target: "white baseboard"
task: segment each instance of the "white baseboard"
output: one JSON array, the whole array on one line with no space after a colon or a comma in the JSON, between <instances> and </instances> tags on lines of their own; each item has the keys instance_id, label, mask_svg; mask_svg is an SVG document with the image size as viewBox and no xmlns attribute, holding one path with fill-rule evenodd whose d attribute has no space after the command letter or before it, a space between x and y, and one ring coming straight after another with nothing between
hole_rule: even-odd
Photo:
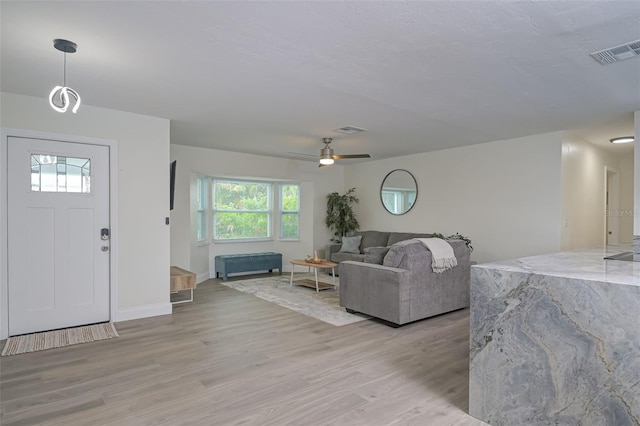
<instances>
[{"instance_id":1,"label":"white baseboard","mask_svg":"<svg viewBox=\"0 0 640 426\"><path fill-rule=\"evenodd\" d=\"M196 277L196 283L199 284L211 278L209 272L205 272L207 273L197 274Z\"/></svg>"},{"instance_id":2,"label":"white baseboard","mask_svg":"<svg viewBox=\"0 0 640 426\"><path fill-rule=\"evenodd\" d=\"M172 306L170 302L165 303L160 303L156 304L139 306L125 308L117 310L117 318L115 318L114 322L118 322L163 315L168 315L172 314Z\"/></svg>"}]
</instances>

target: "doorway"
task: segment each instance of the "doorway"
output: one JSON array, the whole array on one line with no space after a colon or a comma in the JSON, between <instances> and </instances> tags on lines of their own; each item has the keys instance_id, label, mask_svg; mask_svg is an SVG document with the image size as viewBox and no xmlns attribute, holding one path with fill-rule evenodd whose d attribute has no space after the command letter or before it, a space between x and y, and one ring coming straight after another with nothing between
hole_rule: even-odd
<instances>
[{"instance_id":1,"label":"doorway","mask_svg":"<svg viewBox=\"0 0 640 426\"><path fill-rule=\"evenodd\" d=\"M113 233L110 224L112 213L111 199L113 180L112 171L113 141L99 141L87 139L15 135L3 134L4 150L6 208L3 212L6 216L6 250L3 259L6 273L2 288L2 326L0 338L15 335L108 321L112 318L114 299L113 285L112 244Z\"/></svg>"},{"instance_id":2,"label":"doorway","mask_svg":"<svg viewBox=\"0 0 640 426\"><path fill-rule=\"evenodd\" d=\"M618 172L605 166L605 236L604 240L605 244L619 244L619 176Z\"/></svg>"}]
</instances>

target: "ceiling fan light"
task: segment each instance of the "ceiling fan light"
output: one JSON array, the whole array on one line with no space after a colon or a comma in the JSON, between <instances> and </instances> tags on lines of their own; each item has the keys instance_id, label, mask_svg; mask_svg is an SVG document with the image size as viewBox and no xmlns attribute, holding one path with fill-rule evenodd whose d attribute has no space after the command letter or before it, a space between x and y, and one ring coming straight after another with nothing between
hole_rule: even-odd
<instances>
[{"instance_id":1,"label":"ceiling fan light","mask_svg":"<svg viewBox=\"0 0 640 426\"><path fill-rule=\"evenodd\" d=\"M623 137L619 137L610 139L610 142L614 144L618 144L629 143L634 142L635 139L634 136L627 136Z\"/></svg>"},{"instance_id":2,"label":"ceiling fan light","mask_svg":"<svg viewBox=\"0 0 640 426\"><path fill-rule=\"evenodd\" d=\"M334 164L333 151L333 149L329 147L328 143L332 142L330 138L324 138L325 147L320 150L320 164L323 165L330 165Z\"/></svg>"}]
</instances>

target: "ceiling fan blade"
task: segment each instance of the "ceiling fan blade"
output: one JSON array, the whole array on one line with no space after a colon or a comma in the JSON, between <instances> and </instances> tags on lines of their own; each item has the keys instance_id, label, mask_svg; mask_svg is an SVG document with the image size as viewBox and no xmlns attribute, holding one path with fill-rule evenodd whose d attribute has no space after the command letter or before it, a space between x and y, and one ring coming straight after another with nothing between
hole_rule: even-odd
<instances>
[{"instance_id":1,"label":"ceiling fan blade","mask_svg":"<svg viewBox=\"0 0 640 426\"><path fill-rule=\"evenodd\" d=\"M371 158L369 154L349 154L345 155L333 155L333 158L336 159L340 159L359 158Z\"/></svg>"},{"instance_id":2,"label":"ceiling fan blade","mask_svg":"<svg viewBox=\"0 0 640 426\"><path fill-rule=\"evenodd\" d=\"M310 154L294 152L286 152L289 154L302 156L315 157L317 158L319 156L316 154Z\"/></svg>"},{"instance_id":3,"label":"ceiling fan blade","mask_svg":"<svg viewBox=\"0 0 640 426\"><path fill-rule=\"evenodd\" d=\"M328 145L332 142L332 138L323 138L324 148L321 149L319 158L321 162L332 159L336 160L343 159L368 158L372 157L368 154L352 154L338 155L334 154L334 150ZM288 154L303 156L314 157L318 158L318 156L309 154L293 152L288 152ZM318 167L323 167L329 165L320 163Z\"/></svg>"}]
</instances>

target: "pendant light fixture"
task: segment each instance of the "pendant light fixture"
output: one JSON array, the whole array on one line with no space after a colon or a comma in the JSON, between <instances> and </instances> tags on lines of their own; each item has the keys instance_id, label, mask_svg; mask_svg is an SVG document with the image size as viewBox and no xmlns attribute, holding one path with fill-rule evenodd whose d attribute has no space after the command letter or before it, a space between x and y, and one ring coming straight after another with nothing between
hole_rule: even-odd
<instances>
[{"instance_id":1,"label":"pendant light fixture","mask_svg":"<svg viewBox=\"0 0 640 426\"><path fill-rule=\"evenodd\" d=\"M55 48L64 53L63 80L63 86L56 86L50 93L49 98L50 106L55 110L62 113L66 112L71 102L70 96L75 98L75 104L72 109L72 113L76 113L81 103L80 95L74 90L66 86L66 57L67 53L74 53L77 49L77 45L70 41L62 39L55 39L53 42Z\"/></svg>"}]
</instances>

